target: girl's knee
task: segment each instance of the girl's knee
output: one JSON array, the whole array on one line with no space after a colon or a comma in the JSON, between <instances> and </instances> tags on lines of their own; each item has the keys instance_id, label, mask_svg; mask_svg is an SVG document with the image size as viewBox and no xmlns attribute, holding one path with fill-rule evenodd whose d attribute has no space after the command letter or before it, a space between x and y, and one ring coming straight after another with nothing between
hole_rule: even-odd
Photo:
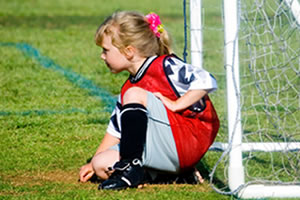
<instances>
[{"instance_id":1,"label":"girl's knee","mask_svg":"<svg viewBox=\"0 0 300 200\"><path fill-rule=\"evenodd\" d=\"M147 91L139 87L130 87L125 93L123 97L123 105L131 103L138 103L144 105L146 108L147 102Z\"/></svg>"}]
</instances>

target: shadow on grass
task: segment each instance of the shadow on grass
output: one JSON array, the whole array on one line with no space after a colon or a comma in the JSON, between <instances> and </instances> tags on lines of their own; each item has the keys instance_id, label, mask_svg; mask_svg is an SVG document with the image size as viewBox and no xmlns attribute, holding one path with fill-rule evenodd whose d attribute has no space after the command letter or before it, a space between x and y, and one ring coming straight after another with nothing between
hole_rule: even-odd
<instances>
[{"instance_id":1,"label":"shadow on grass","mask_svg":"<svg viewBox=\"0 0 300 200\"><path fill-rule=\"evenodd\" d=\"M64 29L71 25L81 26L85 26L99 24L104 20L105 16L3 16L1 17L0 18L0 24L5 27L35 27L47 29Z\"/></svg>"},{"instance_id":2,"label":"shadow on grass","mask_svg":"<svg viewBox=\"0 0 300 200\"><path fill-rule=\"evenodd\" d=\"M101 15L97 16L0 16L0 24L4 27L30 27L30 28L34 27L48 29L64 29L68 27L69 26L80 26L78 27L87 26L91 26L89 25L95 26L100 25L103 21L109 15ZM183 16L181 15L168 15L164 16L166 22L170 21L179 20L183 20Z\"/></svg>"},{"instance_id":3,"label":"shadow on grass","mask_svg":"<svg viewBox=\"0 0 300 200\"><path fill-rule=\"evenodd\" d=\"M196 167L199 171L201 174L202 178L208 181L209 183L210 181L210 171L205 162L204 161L200 161L197 165ZM214 185L218 188L225 188L227 187L221 180L216 177L214 177L213 182Z\"/></svg>"},{"instance_id":4,"label":"shadow on grass","mask_svg":"<svg viewBox=\"0 0 300 200\"><path fill-rule=\"evenodd\" d=\"M198 184L200 183L195 180L194 174L192 177L190 171L177 175L173 174L159 173L157 170L158 174L154 181L153 180L147 179L147 175L146 174L146 179L148 184L164 184L162 185L169 184L189 184L193 185ZM204 162L200 161L197 165L196 167L199 171L201 174L202 178L209 182L210 178L209 176L210 172L208 168ZM216 178L214 178L213 184L218 188L225 188L227 187L220 179ZM100 184L102 181L94 174L90 180L88 181L95 184ZM86 160L86 163L89 163L92 159L92 157L91 157Z\"/></svg>"}]
</instances>

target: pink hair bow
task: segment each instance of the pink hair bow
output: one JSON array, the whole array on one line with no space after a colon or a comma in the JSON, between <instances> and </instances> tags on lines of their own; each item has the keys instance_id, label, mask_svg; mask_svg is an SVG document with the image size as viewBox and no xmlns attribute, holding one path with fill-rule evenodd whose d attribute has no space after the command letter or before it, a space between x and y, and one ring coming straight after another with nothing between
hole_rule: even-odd
<instances>
[{"instance_id":1,"label":"pink hair bow","mask_svg":"<svg viewBox=\"0 0 300 200\"><path fill-rule=\"evenodd\" d=\"M155 35L159 38L161 33L162 33L164 29L163 30L163 26L160 20L160 16L155 13L152 12L147 15L146 14L146 18L149 24L150 29L152 30Z\"/></svg>"}]
</instances>

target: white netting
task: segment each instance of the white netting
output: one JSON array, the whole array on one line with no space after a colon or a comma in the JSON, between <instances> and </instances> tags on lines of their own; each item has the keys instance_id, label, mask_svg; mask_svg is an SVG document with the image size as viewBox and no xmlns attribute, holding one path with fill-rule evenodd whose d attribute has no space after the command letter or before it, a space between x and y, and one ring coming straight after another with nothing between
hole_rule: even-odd
<instances>
[{"instance_id":1,"label":"white netting","mask_svg":"<svg viewBox=\"0 0 300 200\"><path fill-rule=\"evenodd\" d=\"M292 151L288 150L295 142L299 145L300 139L300 27L300 16L295 16L290 6L294 1L264 0L242 0L238 2L239 12L239 42L241 105L243 138L243 143L257 143L288 144L282 151L257 151L248 151L243 153L243 164L245 168L245 184L256 183L274 184L279 185L293 184L300 185L300 153L299 149ZM220 114L221 126L217 142L228 143L227 132L227 109L221 109L228 104L219 102L225 100L225 70L221 68L215 68L209 65L220 62L220 52L224 51L223 47L215 45L222 42L223 33L222 6L220 1L203 1L203 35L204 67L215 74L219 85L218 93L211 95ZM211 152L204 158L204 164L213 169L210 175L215 188L218 192L230 194L227 184L228 154L226 149L225 153ZM207 24L207 17L221 18L214 24ZM206 43L208 37L217 37L210 44Z\"/></svg>"},{"instance_id":2,"label":"white netting","mask_svg":"<svg viewBox=\"0 0 300 200\"><path fill-rule=\"evenodd\" d=\"M254 142L270 142L274 143L283 142L300 142L300 70L300 29L290 8L284 1L262 0L249 1L243 0L241 3L240 34L239 34L241 85L242 118L243 134L243 143ZM287 182L300 183L300 151L294 151L290 152L284 150L281 152L272 152L264 153L252 152L243 154L244 164L246 172L246 177L248 181L275 181L280 183Z\"/></svg>"}]
</instances>

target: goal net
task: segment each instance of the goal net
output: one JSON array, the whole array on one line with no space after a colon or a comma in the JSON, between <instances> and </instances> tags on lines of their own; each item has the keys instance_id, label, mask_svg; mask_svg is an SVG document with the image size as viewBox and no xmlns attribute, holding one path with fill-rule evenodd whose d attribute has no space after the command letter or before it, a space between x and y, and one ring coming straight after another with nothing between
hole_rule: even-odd
<instances>
[{"instance_id":1,"label":"goal net","mask_svg":"<svg viewBox=\"0 0 300 200\"><path fill-rule=\"evenodd\" d=\"M300 55L300 5L298 0L224 0L221 7L223 30L205 24L206 5L211 6L202 1L202 7L204 22L201 28L204 40L203 53L206 57L217 52L218 50L205 47L205 31L212 29L218 34L224 30L224 41L225 72L217 75L221 89L215 98L219 100L223 93L221 84L226 84L226 89L224 93L227 109L220 117L223 124L220 133L224 136L219 136L210 150L220 150L224 153L208 153L212 158L217 155L210 177L214 189L220 193L236 195L243 198L288 197L300 197ZM204 68L209 68L205 63L209 62L204 59ZM203 158L209 163L209 158ZM222 82L225 76L226 80Z\"/></svg>"}]
</instances>

